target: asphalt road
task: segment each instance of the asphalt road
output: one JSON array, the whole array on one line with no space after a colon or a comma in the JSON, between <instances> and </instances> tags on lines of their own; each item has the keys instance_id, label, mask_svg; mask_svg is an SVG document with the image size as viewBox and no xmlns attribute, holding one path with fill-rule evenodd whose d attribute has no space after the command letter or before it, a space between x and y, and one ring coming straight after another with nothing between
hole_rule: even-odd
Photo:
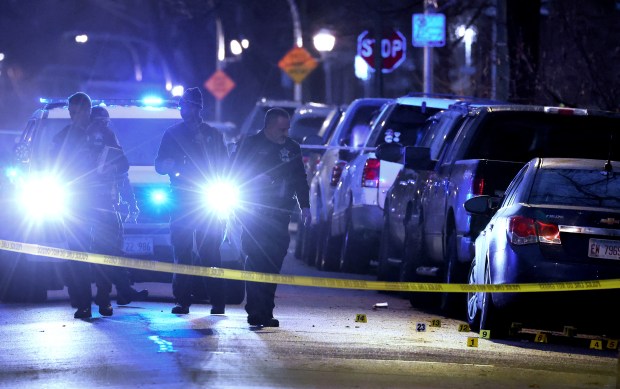
<instances>
[{"instance_id":1,"label":"asphalt road","mask_svg":"<svg viewBox=\"0 0 620 389\"><path fill-rule=\"evenodd\" d=\"M548 343L534 342L535 333L525 333L510 341L481 340L478 334L458 331L460 321L412 309L407 301L396 295L368 291L346 290L279 285L275 313L281 324L279 328L255 329L248 326L243 305L229 305L224 316L210 316L208 304L194 304L189 315L172 315L171 284L138 284L152 293L148 300L121 307L115 305L113 317L101 317L93 305L93 319L75 320L65 291L50 292L48 301L40 304L0 304L0 329L4 341L0 343L0 387L21 388L46 387L141 387L286 388L618 388L618 351L590 349L588 337L550 336ZM375 277L320 272L306 266L289 254L283 273L293 274L371 279ZM469 347L468 338L478 338L478 347ZM432 319L441 320L441 327L429 327ZM376 303L387 303L387 308L372 309ZM367 323L357 321L358 315L366 315ZM426 324L426 331L417 331L420 323Z\"/></svg>"}]
</instances>

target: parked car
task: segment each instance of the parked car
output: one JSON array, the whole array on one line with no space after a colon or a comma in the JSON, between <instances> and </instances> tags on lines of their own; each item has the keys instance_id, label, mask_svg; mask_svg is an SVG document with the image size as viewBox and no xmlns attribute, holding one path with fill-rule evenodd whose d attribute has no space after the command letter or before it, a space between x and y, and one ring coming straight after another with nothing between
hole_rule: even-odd
<instances>
[{"instance_id":1,"label":"parked car","mask_svg":"<svg viewBox=\"0 0 620 389\"><path fill-rule=\"evenodd\" d=\"M324 146L330 134L334 129L342 109L336 106L317 103L307 103L297 108L291 118L291 123L289 132L289 136L302 146L302 156L308 184L315 171L318 161L324 150L316 149L317 146ZM301 258L303 249L302 245L305 228L303 224L297 223L295 257ZM297 215L292 220L296 222L298 220Z\"/></svg>"},{"instance_id":2,"label":"parked car","mask_svg":"<svg viewBox=\"0 0 620 389\"><path fill-rule=\"evenodd\" d=\"M432 161L429 153L419 149L415 154L427 156L413 163L413 168L420 170L433 166L422 188L418 216L411 219L417 221L417 225L410 226L411 239L405 243L406 250L403 261L403 281L458 283L466 283L470 264L474 255L474 242L479 233L488 224L489 216L468 214L462 206L466 200L477 195L502 195L510 181L525 163L534 157L552 157L601 158L602 154L610 151L613 159L619 151L606 149L612 138L616 140L619 136L620 115L608 112L554 107L515 105L493 105L495 106L466 107L461 120L455 120L447 138L448 146L443 149L437 161ZM446 312L456 313L465 301L464 295L456 293L415 293L411 299L412 303L433 303L433 298L441 296L440 305ZM462 110L463 106L450 109ZM437 125L442 125L443 117Z\"/></svg>"},{"instance_id":3,"label":"parked car","mask_svg":"<svg viewBox=\"0 0 620 389\"><path fill-rule=\"evenodd\" d=\"M352 101L335 122L336 126L326 143L326 148L316 166L316 172L312 175L310 183L310 206L312 221L303 237L302 246L302 260L311 265L315 265L320 269L326 269L327 262L322 262L325 238L324 233L331 216L332 206L332 194L339 179L342 168L362 145L368 134L372 120L378 113L381 107L391 100L386 98L362 98Z\"/></svg>"},{"instance_id":4,"label":"parked car","mask_svg":"<svg viewBox=\"0 0 620 389\"><path fill-rule=\"evenodd\" d=\"M416 145L426 130L427 119L459 100L455 99L420 96L404 96L385 104L374 123L364 144L364 150L354 157L343 169L342 174L333 194L333 209L332 218L327 230L325 247L340 247L338 256L331 256L336 250L323 250L324 257L321 262L330 263L337 261L340 271L347 272L366 273L369 269L370 260L377 258L380 234L383 224L383 209L386 191L390 187L403 164L398 162L381 162L374 154L375 147L382 143L399 143L405 145Z\"/></svg>"},{"instance_id":5,"label":"parked car","mask_svg":"<svg viewBox=\"0 0 620 389\"><path fill-rule=\"evenodd\" d=\"M620 278L620 164L618 160L592 159L534 158L525 165L512 181L503 197L475 196L464 203L465 210L474 215L493 215L488 224L475 240L475 255L470 267L468 281L469 285L494 285L530 283L581 282ZM563 292L503 293L479 292L467 293L467 320L472 328L489 330L493 338L508 336L511 322L518 322L525 326L532 323L538 328L544 324L548 326L571 325L580 330L584 326L608 324L618 333L615 316L611 324L610 307L620 298L620 290L615 289ZM617 157L620 143L617 138L599 145L599 154L606 155L609 149L615 148Z\"/></svg>"},{"instance_id":6,"label":"parked car","mask_svg":"<svg viewBox=\"0 0 620 389\"><path fill-rule=\"evenodd\" d=\"M421 238L419 228L421 209L421 197L426 182L435 163L445 148L449 146L458 124L462 123L467 114L469 107L480 106L482 104L467 102L458 102L428 119L428 129L418 144L419 148L408 148L402 149L402 145L395 143L385 143L378 146L375 154L380 160L395 161L402 161L403 165L391 187L387 191L384 207L384 217L379 249L377 276L378 280L407 282L409 269L403 265L403 256L407 254L409 249L418 245ZM421 157L429 158L430 164L422 166L416 165Z\"/></svg>"},{"instance_id":7,"label":"parked car","mask_svg":"<svg viewBox=\"0 0 620 389\"><path fill-rule=\"evenodd\" d=\"M116 134L130 163L129 176L140 211L137 223L124 223L124 252L127 257L172 262L173 258L169 225L169 182L167 177L157 174L154 167L154 162L164 130L182 120L176 101L165 102L156 106L135 100L93 100L94 104L105 105L111 120L110 126ZM51 180L58 172L50 172L49 153L54 135L70 123L66 100L47 103L31 115L15 149L16 170L21 172L12 177L13 183L2 198L0 209L1 220L9 221L0 226L0 238L62 248L67 248L61 221L48 215L50 209L58 204L50 203L52 187L47 184L45 192L36 193L26 208L18 206L24 194L20 192L20 183L36 178ZM0 251L1 261L0 298L11 299L27 295L39 300L44 299L48 290L62 289L64 285L59 270L60 261L44 257ZM171 282L171 274L132 269L130 273L133 281ZM239 293L243 285L229 282L229 303L240 303L245 293ZM242 258L225 258L223 267L240 268ZM39 210L44 217L39 218L30 211Z\"/></svg>"},{"instance_id":8,"label":"parked car","mask_svg":"<svg viewBox=\"0 0 620 389\"><path fill-rule=\"evenodd\" d=\"M264 119L267 111L272 108L278 107L284 109L292 116L296 109L300 107L303 103L287 100L275 100L264 98L258 100L253 108L245 118L239 129L239 133L236 136L235 141L238 141L241 137L258 133L258 131L264 127Z\"/></svg>"}]
</instances>

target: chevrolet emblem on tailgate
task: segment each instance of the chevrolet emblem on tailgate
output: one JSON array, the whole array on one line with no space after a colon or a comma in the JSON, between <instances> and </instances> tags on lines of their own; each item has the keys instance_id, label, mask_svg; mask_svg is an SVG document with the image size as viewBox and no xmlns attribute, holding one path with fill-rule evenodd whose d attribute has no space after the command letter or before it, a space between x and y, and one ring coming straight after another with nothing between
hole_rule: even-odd
<instances>
[{"instance_id":1,"label":"chevrolet emblem on tailgate","mask_svg":"<svg viewBox=\"0 0 620 389\"><path fill-rule=\"evenodd\" d=\"M620 220L618 220L614 218L609 218L605 219L601 219L600 222L605 224L612 225L616 224L620 224Z\"/></svg>"}]
</instances>

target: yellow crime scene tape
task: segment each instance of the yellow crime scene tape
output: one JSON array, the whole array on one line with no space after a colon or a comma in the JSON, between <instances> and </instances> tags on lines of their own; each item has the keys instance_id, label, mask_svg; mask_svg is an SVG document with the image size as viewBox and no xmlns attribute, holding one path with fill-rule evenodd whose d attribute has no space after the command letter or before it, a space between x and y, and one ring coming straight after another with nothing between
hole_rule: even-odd
<instances>
[{"instance_id":1,"label":"yellow crime scene tape","mask_svg":"<svg viewBox=\"0 0 620 389\"><path fill-rule=\"evenodd\" d=\"M483 285L401 282L388 282L301 276L263 273L222 268L185 265L149 260L145 260L115 256L81 252L58 248L4 240L0 240L0 249L20 253L76 261L144 270L246 281L283 284L301 286L384 291L421 292L489 292L500 293L543 292L571 291L620 288L620 279L547 283Z\"/></svg>"}]
</instances>

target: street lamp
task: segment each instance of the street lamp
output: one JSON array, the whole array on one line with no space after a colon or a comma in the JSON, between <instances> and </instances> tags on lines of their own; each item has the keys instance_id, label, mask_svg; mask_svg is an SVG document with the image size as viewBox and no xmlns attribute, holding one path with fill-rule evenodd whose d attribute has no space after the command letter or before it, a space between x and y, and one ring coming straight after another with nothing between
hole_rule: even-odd
<instances>
[{"instance_id":1,"label":"street lamp","mask_svg":"<svg viewBox=\"0 0 620 389\"><path fill-rule=\"evenodd\" d=\"M321 29L313 38L313 42L315 47L319 52L321 56L323 64L325 76L325 84L326 104L332 104L332 94L331 71L330 67L329 54L333 49L335 45L335 36L329 31L325 29Z\"/></svg>"}]
</instances>

